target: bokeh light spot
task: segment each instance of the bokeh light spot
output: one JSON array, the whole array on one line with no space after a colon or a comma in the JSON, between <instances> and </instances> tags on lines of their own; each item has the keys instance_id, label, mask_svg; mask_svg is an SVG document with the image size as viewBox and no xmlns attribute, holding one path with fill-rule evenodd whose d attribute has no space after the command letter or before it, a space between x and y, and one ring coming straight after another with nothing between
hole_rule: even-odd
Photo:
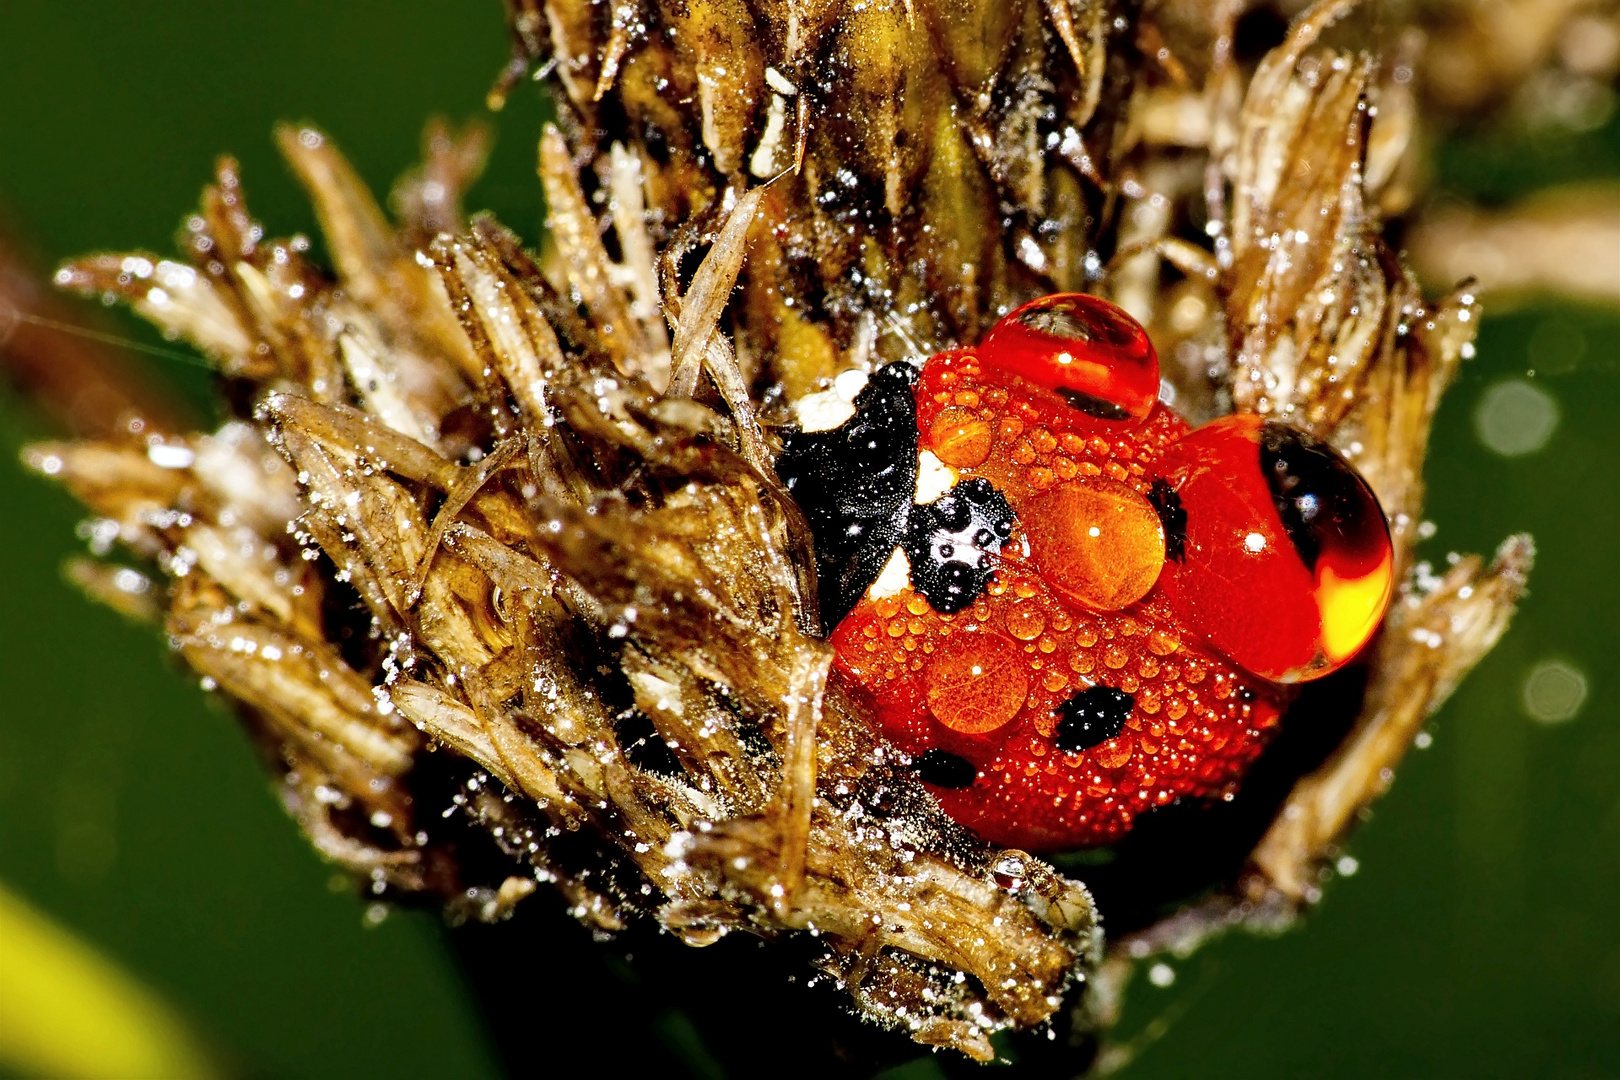
<instances>
[{"instance_id":1,"label":"bokeh light spot","mask_svg":"<svg viewBox=\"0 0 1620 1080\"><path fill-rule=\"evenodd\" d=\"M1557 400L1543 388L1522 379L1507 379L1492 385L1480 399L1474 415L1476 431L1482 444L1495 453L1505 457L1523 456L1541 450L1547 443L1558 426L1561 413Z\"/></svg>"},{"instance_id":2,"label":"bokeh light spot","mask_svg":"<svg viewBox=\"0 0 1620 1080\"><path fill-rule=\"evenodd\" d=\"M1538 722L1550 724L1563 722L1571 719L1579 712L1588 695L1588 684L1584 674L1564 660L1548 659L1533 665L1525 677L1521 690L1521 700L1525 713Z\"/></svg>"}]
</instances>

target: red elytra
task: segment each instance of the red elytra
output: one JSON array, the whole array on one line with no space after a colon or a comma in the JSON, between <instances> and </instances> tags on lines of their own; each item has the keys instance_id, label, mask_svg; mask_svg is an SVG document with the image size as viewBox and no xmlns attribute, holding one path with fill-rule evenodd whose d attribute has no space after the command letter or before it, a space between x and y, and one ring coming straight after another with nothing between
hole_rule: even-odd
<instances>
[{"instance_id":1,"label":"red elytra","mask_svg":"<svg viewBox=\"0 0 1620 1080\"><path fill-rule=\"evenodd\" d=\"M1002 319L978 348L945 352L926 362L915 388L920 447L963 481L982 477L1005 497L1018 519L985 592L960 611L941 613L909 585L875 584L833 632L837 671L866 698L885 737L910 754L946 812L994 842L1036 850L1090 846L1118 839L1144 811L1182 798L1225 795L1262 750L1290 693L1279 681L1319 677L1349 661L1375 630L1388 597L1389 543L1381 512L1358 476L1323 446L1244 416L1194 430L1157 400L1158 361L1143 329L1116 307L1092 296L1067 295L1038 300ZM1270 479L1261 472L1262 458L1295 468Z\"/></svg>"}]
</instances>

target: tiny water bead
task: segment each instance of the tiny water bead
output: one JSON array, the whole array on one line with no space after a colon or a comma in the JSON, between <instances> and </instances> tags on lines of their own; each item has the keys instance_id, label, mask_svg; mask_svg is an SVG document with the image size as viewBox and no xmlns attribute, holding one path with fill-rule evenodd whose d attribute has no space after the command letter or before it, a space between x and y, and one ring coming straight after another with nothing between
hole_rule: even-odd
<instances>
[{"instance_id":1,"label":"tiny water bead","mask_svg":"<svg viewBox=\"0 0 1620 1080\"><path fill-rule=\"evenodd\" d=\"M837 578L830 630L836 673L948 814L991 841L1034 851L1103 844L1121 837L1141 814L1178 800L1229 795L1265 745L1291 693L1282 683L1323 673L1350 660L1379 624L1391 581L1389 538L1381 514L1359 477L1332 451L1290 428L1234 417L1194 431L1157 398L1157 363L1144 332L1120 310L1095 297L1067 295L1027 304L1001 321L979 346L939 353L917 370L880 371L846 427L791 441L777 467L790 488L821 499L812 520L823 582ZM911 478L911 497L877 506L862 501L877 474ZM907 463L886 470L871 451L902 446Z\"/></svg>"},{"instance_id":2,"label":"tiny water bead","mask_svg":"<svg viewBox=\"0 0 1620 1080\"><path fill-rule=\"evenodd\" d=\"M965 409L953 407L944 410L936 416L931 426L928 440L941 462L949 466L970 468L983 463L988 456L995 440L995 432L988 421Z\"/></svg>"}]
</instances>

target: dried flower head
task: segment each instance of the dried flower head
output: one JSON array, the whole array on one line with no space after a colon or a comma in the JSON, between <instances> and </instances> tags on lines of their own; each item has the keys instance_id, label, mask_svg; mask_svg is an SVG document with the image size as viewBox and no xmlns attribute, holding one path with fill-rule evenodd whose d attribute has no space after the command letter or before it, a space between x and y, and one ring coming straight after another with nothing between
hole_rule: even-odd
<instances>
[{"instance_id":1,"label":"dried flower head","mask_svg":"<svg viewBox=\"0 0 1620 1080\"><path fill-rule=\"evenodd\" d=\"M1170 3L1150 14L1064 0L950 6L513 3L514 79L540 61L562 86L561 121L539 140L550 237L537 257L491 219L463 220L458 198L482 164L483 135L431 128L425 163L395 191L392 223L319 131L286 127L277 138L317 207L333 267L314 266L302 240L267 240L227 159L186 227L183 256L101 255L65 267L60 285L119 297L215 362L233 418L214 433L135 427L106 439L34 446L29 463L67 485L98 517L94 533L155 565L163 586L110 562L78 565L77 579L120 609L161 618L179 656L234 702L281 772L286 806L322 852L387 892L424 894L463 917L497 920L546 883L588 924L609 932L646 920L697 946L734 931L802 939L868 1018L983 1060L998 1029L1038 1027L1069 1008L1081 1034L1106 1029L1130 964L1234 924L1288 919L1316 897L1319 868L1362 807L1383 790L1420 724L1505 629L1532 558L1525 536L1435 577L1414 562L1429 421L1472 340L1478 309L1469 289L1429 302L1383 238L1380 210L1401 207L1416 107L1406 81L1371 52L1322 43L1351 3L1317 3L1251 68L1232 51L1237 11ZM829 672L805 522L771 470L782 407L849 371L975 339L989 320L1042 291L1105 291L1151 328L1178 408L1200 418L1236 409L1282 417L1331 442L1365 473L1390 515L1404 586L1359 684L1336 682L1348 733L1326 761L1292 762L1246 806L1262 827L1202 880L1121 902L1106 957L1093 895L1040 859L986 845L943 816Z\"/></svg>"}]
</instances>

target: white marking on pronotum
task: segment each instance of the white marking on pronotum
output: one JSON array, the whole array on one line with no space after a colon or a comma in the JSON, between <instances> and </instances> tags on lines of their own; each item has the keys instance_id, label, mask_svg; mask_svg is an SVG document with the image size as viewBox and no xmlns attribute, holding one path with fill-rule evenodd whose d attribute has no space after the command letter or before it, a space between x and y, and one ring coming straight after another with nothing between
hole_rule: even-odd
<instances>
[{"instance_id":1,"label":"white marking on pronotum","mask_svg":"<svg viewBox=\"0 0 1620 1080\"><path fill-rule=\"evenodd\" d=\"M869 381L869 376L864 370L856 369L849 369L836 376L833 383L833 388L844 401L853 403L861 391L865 388Z\"/></svg>"},{"instance_id":2,"label":"white marking on pronotum","mask_svg":"<svg viewBox=\"0 0 1620 1080\"><path fill-rule=\"evenodd\" d=\"M918 506L934 502L945 494L957 483L958 475L955 470L944 464L932 451L924 450L919 453L917 483L914 501Z\"/></svg>"},{"instance_id":3,"label":"white marking on pronotum","mask_svg":"<svg viewBox=\"0 0 1620 1080\"><path fill-rule=\"evenodd\" d=\"M832 430L841 426L855 415L854 401L869 380L867 373L857 369L843 371L836 379L830 389L803 397L795 405L801 431L808 433Z\"/></svg>"},{"instance_id":4,"label":"white marking on pronotum","mask_svg":"<svg viewBox=\"0 0 1620 1080\"><path fill-rule=\"evenodd\" d=\"M794 405L801 431L808 433L831 431L841 426L854 416L854 406L840 397L836 390L828 390L804 396Z\"/></svg>"},{"instance_id":5,"label":"white marking on pronotum","mask_svg":"<svg viewBox=\"0 0 1620 1080\"><path fill-rule=\"evenodd\" d=\"M877 578L867 590L867 598L874 600L900 593L909 585L910 563L904 551L897 545Z\"/></svg>"}]
</instances>

